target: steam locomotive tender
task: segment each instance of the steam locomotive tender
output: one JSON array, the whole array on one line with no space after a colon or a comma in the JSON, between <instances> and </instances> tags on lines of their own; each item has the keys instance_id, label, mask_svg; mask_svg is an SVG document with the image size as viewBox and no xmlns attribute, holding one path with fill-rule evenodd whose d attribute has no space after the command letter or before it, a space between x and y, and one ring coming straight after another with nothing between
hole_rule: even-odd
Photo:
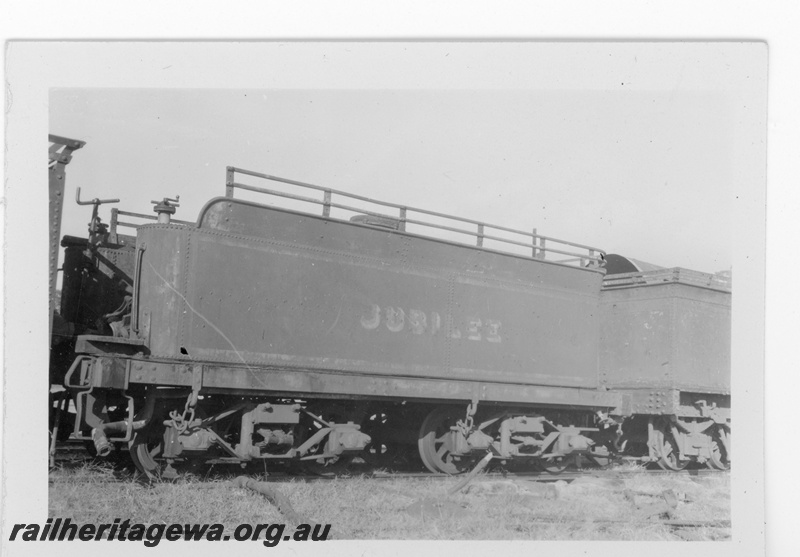
<instances>
[{"instance_id":1,"label":"steam locomotive tender","mask_svg":"<svg viewBox=\"0 0 800 557\"><path fill-rule=\"evenodd\" d=\"M97 199L88 241L67 237L60 314L54 332L62 342L52 348L51 382L64 385L77 410L72 436L91 441L100 456L126 445L139 471L151 477L172 475L190 461L241 463L263 460L301 462L311 467L336 469L356 456L385 465L414 449L430 471L454 474L468 469L489 450L499 460L517 461L558 473L577 455L596 460L624 453L676 470L693 461L723 468L729 465L730 408L728 383L729 289L686 282L687 273L649 279L640 272L606 275L605 253L596 248L424 210L375 201L331 189L228 167L225 196L209 200L194 223L173 220L177 200L158 202L153 224L137 224L135 237L118 234L119 216L148 217L113 209L110 229L99 221ZM288 208L233 197L240 189L293 204ZM710 325L716 330L711 347L690 341ZM315 197L252 185L255 181L310 191Z\"/></svg>"}]
</instances>

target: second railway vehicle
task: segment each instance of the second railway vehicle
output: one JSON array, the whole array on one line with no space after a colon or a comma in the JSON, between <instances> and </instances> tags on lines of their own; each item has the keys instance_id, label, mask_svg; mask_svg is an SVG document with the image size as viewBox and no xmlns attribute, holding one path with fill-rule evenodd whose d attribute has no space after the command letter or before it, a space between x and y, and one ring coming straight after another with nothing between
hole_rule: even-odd
<instances>
[{"instance_id":1,"label":"second railway vehicle","mask_svg":"<svg viewBox=\"0 0 800 557\"><path fill-rule=\"evenodd\" d=\"M55 308L55 269L51 270L52 330L51 382L65 388L55 410L63 416L69 397L77 410L71 436L90 441L100 456L125 446L140 471L151 477L175 475L186 462L290 461L333 470L357 456L382 465L413 449L432 472L457 473L468 469L489 450L499 460L515 461L552 472L563 470L576 455L595 460L626 454L675 470L693 462L724 469L730 465L730 284L719 277L677 269L644 269L636 262L593 247L434 212L369 199L336 190L230 167L223 196L208 200L195 221L175 221L176 199L157 202L152 223L126 223L119 217L148 218L114 209L109 227L97 215L100 199L84 202L94 206L88 239L66 237L60 307ZM51 193L64 185L64 167L81 143L51 135ZM241 189L296 204L290 209L235 197ZM279 183L296 191L269 189L262 184ZM135 228L135 236L117 233L124 224Z\"/></svg>"}]
</instances>

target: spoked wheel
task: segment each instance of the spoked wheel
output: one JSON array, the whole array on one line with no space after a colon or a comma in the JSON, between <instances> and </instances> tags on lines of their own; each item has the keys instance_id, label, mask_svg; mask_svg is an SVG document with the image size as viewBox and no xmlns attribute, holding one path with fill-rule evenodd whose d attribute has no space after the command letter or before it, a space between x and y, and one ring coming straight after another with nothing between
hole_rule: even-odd
<instances>
[{"instance_id":1,"label":"spoked wheel","mask_svg":"<svg viewBox=\"0 0 800 557\"><path fill-rule=\"evenodd\" d=\"M659 449L660 457L657 464L663 469L667 471L679 471L685 469L688 464L689 460L680 460L678 447L676 441L671 434L661 433L659 437L661 441Z\"/></svg>"},{"instance_id":2,"label":"spoked wheel","mask_svg":"<svg viewBox=\"0 0 800 557\"><path fill-rule=\"evenodd\" d=\"M459 456L452 454L447 437L450 432L450 426L456 423L459 410L444 408L439 408L430 412L423 422L420 431L418 445L420 456L425 466L433 473L459 474L470 470L476 459L468 456Z\"/></svg>"},{"instance_id":3,"label":"spoked wheel","mask_svg":"<svg viewBox=\"0 0 800 557\"><path fill-rule=\"evenodd\" d=\"M301 466L304 471L309 474L321 476L332 476L341 475L346 472L354 457L351 455L340 455L338 456L315 460L307 460L301 461Z\"/></svg>"},{"instance_id":4,"label":"spoked wheel","mask_svg":"<svg viewBox=\"0 0 800 557\"><path fill-rule=\"evenodd\" d=\"M133 431L132 437L128 444L128 452L133 463L140 474L147 480L151 482L163 479L175 479L179 476L169 463L163 458L165 430L164 421L169 405L167 398L156 398L156 387L148 388L146 395L145 404L134 417L134 421L144 420L148 424L142 429Z\"/></svg>"},{"instance_id":5,"label":"spoked wheel","mask_svg":"<svg viewBox=\"0 0 800 557\"><path fill-rule=\"evenodd\" d=\"M138 471L142 474L150 481L155 481L161 479L166 466L165 462L161 457L163 450L163 438L155 433L154 428L149 428L135 432L132 439L129 443L129 452L132 460ZM166 479L174 474L168 473Z\"/></svg>"},{"instance_id":6,"label":"spoked wheel","mask_svg":"<svg viewBox=\"0 0 800 557\"><path fill-rule=\"evenodd\" d=\"M327 439L323 439L307 456L318 455L316 459L299 460L299 466L302 471L308 474L324 476L340 475L345 473L354 459L354 455L345 453L339 455L324 457ZM298 428L300 445L317 433L323 426L307 416L302 416ZM345 415L334 413L328 413L323 415L323 419L329 422L346 422Z\"/></svg>"},{"instance_id":7,"label":"spoked wheel","mask_svg":"<svg viewBox=\"0 0 800 557\"><path fill-rule=\"evenodd\" d=\"M383 442L379 439L377 440L373 439L365 448L362 456L369 465L375 467L390 466L394 461L396 455L391 446Z\"/></svg>"},{"instance_id":8,"label":"spoked wheel","mask_svg":"<svg viewBox=\"0 0 800 557\"><path fill-rule=\"evenodd\" d=\"M391 437L391 429L393 421L386 412L380 411L369 416L362 424L362 431L370 436L371 440L364 449L361 455L368 464L375 467L392 466L399 456L400 451L397 443Z\"/></svg>"},{"instance_id":9,"label":"spoked wheel","mask_svg":"<svg viewBox=\"0 0 800 557\"><path fill-rule=\"evenodd\" d=\"M571 460L570 455L564 456L557 456L541 459L538 461L538 465L542 470L551 474L559 474L567 468Z\"/></svg>"},{"instance_id":10,"label":"spoked wheel","mask_svg":"<svg viewBox=\"0 0 800 557\"><path fill-rule=\"evenodd\" d=\"M730 459L725 447L729 442L729 434L725 429L720 427L712 439L711 444L711 456L706 463L709 468L720 470L730 470Z\"/></svg>"}]
</instances>

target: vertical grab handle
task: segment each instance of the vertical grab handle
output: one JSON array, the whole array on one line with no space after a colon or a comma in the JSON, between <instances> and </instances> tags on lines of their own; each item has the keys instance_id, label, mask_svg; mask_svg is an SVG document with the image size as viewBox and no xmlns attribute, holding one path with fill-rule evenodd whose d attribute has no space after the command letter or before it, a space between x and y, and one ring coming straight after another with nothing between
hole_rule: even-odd
<instances>
[{"instance_id":1,"label":"vertical grab handle","mask_svg":"<svg viewBox=\"0 0 800 557\"><path fill-rule=\"evenodd\" d=\"M139 338L139 312L141 281L141 269L143 254L146 249L146 243L137 244L134 274L134 288L132 304L131 334L131 338Z\"/></svg>"}]
</instances>

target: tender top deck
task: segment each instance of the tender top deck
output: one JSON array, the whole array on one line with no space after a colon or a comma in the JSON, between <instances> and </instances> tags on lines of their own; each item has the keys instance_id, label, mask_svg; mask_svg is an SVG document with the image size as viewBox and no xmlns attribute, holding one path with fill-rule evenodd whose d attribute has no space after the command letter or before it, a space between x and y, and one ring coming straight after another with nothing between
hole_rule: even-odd
<instances>
[{"instance_id":1,"label":"tender top deck","mask_svg":"<svg viewBox=\"0 0 800 557\"><path fill-rule=\"evenodd\" d=\"M538 234L535 227L530 232L433 211L378 200L338 190L234 167L227 167L225 198L234 198L236 189L269 196L270 205L303 213L341 221L476 247L485 251L510 254L557 264L600 270L605 267L605 252L598 248ZM109 240L116 243L119 227L137 228L158 218L154 215L125 211L114 208L111 215ZM242 178L267 181L280 187L290 186L285 192L241 182ZM195 223L171 218L171 224L202 226L206 209L203 209ZM296 193L307 190L317 193L319 198ZM258 204L264 203L264 198L258 198Z\"/></svg>"}]
</instances>

